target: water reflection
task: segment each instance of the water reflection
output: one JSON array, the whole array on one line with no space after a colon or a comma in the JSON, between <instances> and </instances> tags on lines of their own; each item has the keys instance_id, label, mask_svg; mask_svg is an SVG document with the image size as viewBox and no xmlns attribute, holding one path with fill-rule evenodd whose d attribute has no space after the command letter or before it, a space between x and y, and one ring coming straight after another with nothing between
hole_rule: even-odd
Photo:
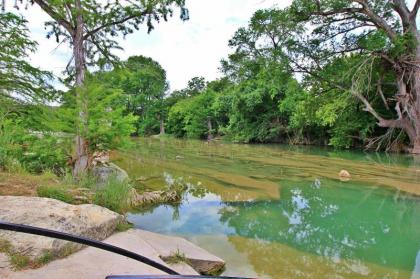
<instances>
[{"instance_id":1,"label":"water reflection","mask_svg":"<svg viewBox=\"0 0 420 279\"><path fill-rule=\"evenodd\" d=\"M129 214L129 219L141 228L163 233L182 235L226 260L228 264L225 275L268 278L419 278L420 224L420 198L408 193L420 194L420 177L419 164L407 156L387 156L349 152L336 152L329 150L302 149L294 150L276 146L261 146L205 145L199 142L173 141L166 144L159 141L144 140L138 149L121 157L119 163L135 178L141 176L140 186L151 190L182 185L185 189L182 205L174 206L159 206L146 212ZM341 168L351 171L352 180L340 183L336 175ZM183 159L175 159L179 154Z\"/></svg>"},{"instance_id":2,"label":"water reflection","mask_svg":"<svg viewBox=\"0 0 420 279\"><path fill-rule=\"evenodd\" d=\"M182 204L176 208L161 205L149 213L130 215L129 219L140 227L162 233L177 234L196 238L205 235L226 235L229 242L236 251L246 256L254 271L260 276L276 278L280 275L295 278L318 278L322 275L327 275L332 278L342 277L395 278L410 278L410 274L415 270L417 254L420 248L420 225L417 218L420 213L420 203L412 196L400 194L396 196L390 195L383 189L357 189L358 185L340 184L339 182L317 181L306 186L284 181L282 187L281 200L260 200L236 202L223 202L219 195L204 190L202 185L187 183L188 187ZM181 177L175 179L166 173L168 183L183 181ZM252 276L248 274L231 274L228 267L228 275Z\"/></svg>"},{"instance_id":3,"label":"water reflection","mask_svg":"<svg viewBox=\"0 0 420 279\"><path fill-rule=\"evenodd\" d=\"M231 227L235 228L235 233L245 239L258 240L257 244L251 241L253 248L261 246L258 253L264 248L272 245L271 254L278 250L274 247L286 245L304 254L301 265L303 267L310 265L318 271L321 265L339 274L367 275L371 276L382 266L382 272L387 269L394 270L384 273L377 273L382 276L389 275L393 277L397 274L414 270L417 252L420 247L420 224L415 220L420 212L420 206L417 200L408 196L399 196L396 201L392 196L385 196L381 193L370 194L369 199L363 199L363 192L338 188L332 196L330 190L319 187L314 184L307 187L284 187L281 202L265 201L238 203L225 203L230 210L221 210L221 221ZM280 257L275 257L277 263L285 264ZM312 255L313 263L309 261L308 255ZM293 261L296 265L299 261L295 256Z\"/></svg>"}]
</instances>

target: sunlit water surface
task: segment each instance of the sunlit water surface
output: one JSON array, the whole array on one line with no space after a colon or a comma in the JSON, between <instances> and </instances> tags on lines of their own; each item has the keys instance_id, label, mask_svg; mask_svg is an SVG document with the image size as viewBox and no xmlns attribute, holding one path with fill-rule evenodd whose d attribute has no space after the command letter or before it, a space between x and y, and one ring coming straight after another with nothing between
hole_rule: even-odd
<instances>
[{"instance_id":1,"label":"sunlit water surface","mask_svg":"<svg viewBox=\"0 0 420 279\"><path fill-rule=\"evenodd\" d=\"M129 172L132 179L137 181L138 187L151 190L176 185L186 185L189 189L185 194L182 204L178 206L162 206L146 211L129 214L128 218L139 228L161 233L183 236L227 261L226 276L243 276L265 278L420 278L420 160L406 155L391 155L356 152L337 152L329 149L292 147L276 145L238 145L223 143L148 138L136 140L136 145L126 152L113 155L115 161ZM350 181L340 181L338 175L340 169L345 169L353 175Z\"/></svg>"}]
</instances>

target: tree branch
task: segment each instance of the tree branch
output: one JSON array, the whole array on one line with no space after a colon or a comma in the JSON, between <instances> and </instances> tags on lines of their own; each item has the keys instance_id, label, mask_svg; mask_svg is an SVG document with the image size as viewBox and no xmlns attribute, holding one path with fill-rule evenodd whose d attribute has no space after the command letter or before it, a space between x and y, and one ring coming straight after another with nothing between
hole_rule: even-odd
<instances>
[{"instance_id":1,"label":"tree branch","mask_svg":"<svg viewBox=\"0 0 420 279\"><path fill-rule=\"evenodd\" d=\"M411 12L410 11L410 16L412 20L415 20L417 16L419 8L420 8L420 0L417 0Z\"/></svg>"},{"instance_id":2,"label":"tree branch","mask_svg":"<svg viewBox=\"0 0 420 279\"><path fill-rule=\"evenodd\" d=\"M73 34L74 30L74 27L66 20L62 17L56 12L52 9L52 7L42 0L32 0L40 6L42 10L43 10L52 18L59 24L65 28L70 34Z\"/></svg>"},{"instance_id":3,"label":"tree branch","mask_svg":"<svg viewBox=\"0 0 420 279\"><path fill-rule=\"evenodd\" d=\"M409 25L410 21L410 12L406 5L405 1L401 0L393 0L394 6L395 9L400 16L402 20L404 26L405 26Z\"/></svg>"},{"instance_id":4,"label":"tree branch","mask_svg":"<svg viewBox=\"0 0 420 279\"><path fill-rule=\"evenodd\" d=\"M383 93L382 87L383 77L382 75L381 77L378 81L377 86L377 91L381 98L387 110L389 110L389 107L386 99Z\"/></svg>"},{"instance_id":5,"label":"tree branch","mask_svg":"<svg viewBox=\"0 0 420 279\"><path fill-rule=\"evenodd\" d=\"M358 3L363 6L362 7L361 12L370 18L372 22L373 23L379 28L383 29L393 41L397 38L397 33L388 25L386 21L376 14L371 10L368 4L365 0L355 0L353 1Z\"/></svg>"},{"instance_id":6,"label":"tree branch","mask_svg":"<svg viewBox=\"0 0 420 279\"><path fill-rule=\"evenodd\" d=\"M365 105L365 109L364 110L368 112L376 118L379 122L380 123L384 121L384 119L377 113L375 109L374 110L370 103L364 96L357 92L355 92L352 90L351 89L352 95L353 95L357 98ZM380 125L379 123L378 125Z\"/></svg>"},{"instance_id":7,"label":"tree branch","mask_svg":"<svg viewBox=\"0 0 420 279\"><path fill-rule=\"evenodd\" d=\"M85 40L96 33L105 28L108 27L119 24L125 23L125 22L137 17L139 17L147 15L150 11L146 10L145 11L134 14L126 17L119 20L108 22L100 26L89 31L84 35L83 39Z\"/></svg>"}]
</instances>

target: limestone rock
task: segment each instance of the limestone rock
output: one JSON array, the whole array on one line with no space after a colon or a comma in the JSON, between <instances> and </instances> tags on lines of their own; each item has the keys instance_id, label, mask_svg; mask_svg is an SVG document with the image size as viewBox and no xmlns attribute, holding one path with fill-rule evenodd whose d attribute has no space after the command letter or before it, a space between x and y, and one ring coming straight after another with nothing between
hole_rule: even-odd
<instances>
[{"instance_id":1,"label":"limestone rock","mask_svg":"<svg viewBox=\"0 0 420 279\"><path fill-rule=\"evenodd\" d=\"M339 176L341 180L345 180L345 181L350 179L351 177L350 173L346 170L342 170L339 172Z\"/></svg>"},{"instance_id":2,"label":"limestone rock","mask_svg":"<svg viewBox=\"0 0 420 279\"><path fill-rule=\"evenodd\" d=\"M127 172L116 165L112 163L107 163L109 164L104 164L98 165L93 167L92 172L93 176L96 177L97 180L99 184L103 184L107 182L110 178L114 176L117 180L121 182L125 181L129 179Z\"/></svg>"},{"instance_id":3,"label":"limestone rock","mask_svg":"<svg viewBox=\"0 0 420 279\"><path fill-rule=\"evenodd\" d=\"M181 198L179 194L175 191L159 191L145 192L141 194L137 193L137 191L133 188L132 188L129 194L128 202L131 206L136 207L143 205L151 204L164 203L174 203L179 202Z\"/></svg>"},{"instance_id":4,"label":"limestone rock","mask_svg":"<svg viewBox=\"0 0 420 279\"><path fill-rule=\"evenodd\" d=\"M163 275L165 273L147 265L120 255L104 251L91 247L87 248L65 258L54 261L38 269L31 269L15 272L11 270L0 269L0 278L27 279L36 279L40 278L45 279L71 279L75 278L80 279L102 279L111 274L130 275ZM185 263L169 264L165 263L154 248L152 246L157 245L153 241L159 241L163 240L178 241L180 238L155 234L156 238L145 240L143 238L143 231L131 229L127 231L115 234L104 240L104 242L133 252L141 255L161 264L169 267L184 275L198 275L198 273L190 266ZM191 243L190 249L201 249ZM207 255L212 258L215 257L210 254ZM169 248L173 248L174 244Z\"/></svg>"},{"instance_id":5,"label":"limestone rock","mask_svg":"<svg viewBox=\"0 0 420 279\"><path fill-rule=\"evenodd\" d=\"M201 274L216 274L221 271L222 271L225 266L225 262L221 259L214 255L186 240L180 237L168 236L142 230L135 230L135 232L140 238L148 243L159 255L164 260L170 258L174 253L179 252L185 255L185 257L192 268Z\"/></svg>"},{"instance_id":6,"label":"limestone rock","mask_svg":"<svg viewBox=\"0 0 420 279\"><path fill-rule=\"evenodd\" d=\"M123 220L123 216L102 207L95 205L88 204L80 205L71 205L57 200L37 197L26 197L0 196L0 220L13 223L29 225L58 231L91 238L98 240L103 240L113 233L118 223ZM39 258L47 250L54 255L60 255L64 252L73 251L80 249L82 245L56 239L41 236L37 236L0 230L0 239L6 240L10 242L15 250L20 252L25 251L25 254L33 259Z\"/></svg>"}]
</instances>

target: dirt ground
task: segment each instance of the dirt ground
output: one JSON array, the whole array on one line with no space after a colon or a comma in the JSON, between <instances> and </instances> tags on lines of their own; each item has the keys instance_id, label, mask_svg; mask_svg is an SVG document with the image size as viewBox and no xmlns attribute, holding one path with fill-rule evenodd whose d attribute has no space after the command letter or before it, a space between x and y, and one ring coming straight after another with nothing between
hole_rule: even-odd
<instances>
[{"instance_id":1,"label":"dirt ground","mask_svg":"<svg viewBox=\"0 0 420 279\"><path fill-rule=\"evenodd\" d=\"M60 182L54 177L50 175L38 175L9 173L7 172L0 172L0 195L25 196L37 196L37 187L41 185L54 185Z\"/></svg>"}]
</instances>

